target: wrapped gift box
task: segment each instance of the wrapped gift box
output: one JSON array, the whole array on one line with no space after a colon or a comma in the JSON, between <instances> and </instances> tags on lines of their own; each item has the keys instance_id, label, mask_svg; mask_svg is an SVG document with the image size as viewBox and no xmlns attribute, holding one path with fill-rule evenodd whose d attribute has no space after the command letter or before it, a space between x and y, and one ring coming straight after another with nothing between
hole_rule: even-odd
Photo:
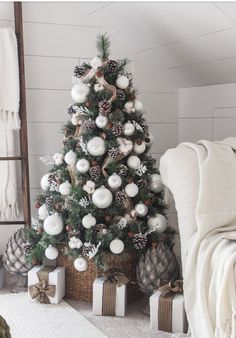
<instances>
[{"instance_id":1,"label":"wrapped gift box","mask_svg":"<svg viewBox=\"0 0 236 338\"><path fill-rule=\"evenodd\" d=\"M125 316L127 303L127 285L117 286L114 287L114 292L107 292L103 290L107 287L108 282L104 277L96 278L93 284L93 315L105 315Z\"/></svg>"},{"instance_id":2,"label":"wrapped gift box","mask_svg":"<svg viewBox=\"0 0 236 338\"><path fill-rule=\"evenodd\" d=\"M48 296L50 303L54 304L58 304L65 294L65 267L56 267L53 271L49 272L48 277L48 285L51 286L55 286L55 293L53 297L49 296ZM44 266L42 265L40 266L34 266L28 273L28 293L30 301L34 301L36 300L32 298L29 291L29 287L38 283L39 283L38 273ZM53 267L50 268L53 269Z\"/></svg>"},{"instance_id":3,"label":"wrapped gift box","mask_svg":"<svg viewBox=\"0 0 236 338\"><path fill-rule=\"evenodd\" d=\"M171 333L187 333L188 326L186 314L184 304L184 298L183 294L176 294L172 300L172 313L170 317L172 318L172 324L171 322L172 329ZM157 291L150 297L150 325L152 329L165 331L164 330L159 324L159 316L161 296L161 292Z\"/></svg>"}]
</instances>

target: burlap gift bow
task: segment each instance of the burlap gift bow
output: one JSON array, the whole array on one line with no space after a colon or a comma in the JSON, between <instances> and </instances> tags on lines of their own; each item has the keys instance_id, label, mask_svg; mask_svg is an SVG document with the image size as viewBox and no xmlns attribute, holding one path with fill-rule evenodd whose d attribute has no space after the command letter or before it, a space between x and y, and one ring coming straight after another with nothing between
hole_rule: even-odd
<instances>
[{"instance_id":1,"label":"burlap gift bow","mask_svg":"<svg viewBox=\"0 0 236 338\"><path fill-rule=\"evenodd\" d=\"M113 270L109 270L107 271L100 276L104 277L106 279L105 282L109 282L117 286L118 287L122 287L120 286L125 285L129 282L129 278L123 273L119 272L114 272Z\"/></svg>"},{"instance_id":2,"label":"burlap gift bow","mask_svg":"<svg viewBox=\"0 0 236 338\"><path fill-rule=\"evenodd\" d=\"M160 287L158 290L161 294L162 297L166 297L170 295L171 294L179 293L183 293L183 280L177 280L173 282L170 282Z\"/></svg>"},{"instance_id":3,"label":"burlap gift bow","mask_svg":"<svg viewBox=\"0 0 236 338\"><path fill-rule=\"evenodd\" d=\"M39 282L33 285L29 286L29 292L32 299L35 299L36 302L41 303L49 304L50 302L49 296L50 297L54 297L56 289L56 285L49 285L48 283L49 273L53 271L56 268L52 267L44 267L37 272L37 275L39 279Z\"/></svg>"}]
</instances>

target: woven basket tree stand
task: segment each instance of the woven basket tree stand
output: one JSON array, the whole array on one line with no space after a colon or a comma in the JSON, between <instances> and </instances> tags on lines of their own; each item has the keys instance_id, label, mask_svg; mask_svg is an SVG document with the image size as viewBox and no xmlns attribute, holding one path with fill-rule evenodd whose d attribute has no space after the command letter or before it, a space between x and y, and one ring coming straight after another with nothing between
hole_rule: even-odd
<instances>
[{"instance_id":1,"label":"woven basket tree stand","mask_svg":"<svg viewBox=\"0 0 236 338\"><path fill-rule=\"evenodd\" d=\"M74 267L72 259L64 255L61 249L57 260L57 266L64 266L66 269L66 290L65 297L69 299L85 301L91 303L93 298L93 283L96 278L100 275L100 272L96 266L93 260L88 260L88 269L84 272L78 272ZM137 258L135 254L131 253L127 253L119 255L113 255L106 252L105 259L107 270L112 269L121 271L125 274L133 281L129 283L127 287L127 294L128 302L136 301L142 297L142 295L136 282L136 272Z\"/></svg>"}]
</instances>

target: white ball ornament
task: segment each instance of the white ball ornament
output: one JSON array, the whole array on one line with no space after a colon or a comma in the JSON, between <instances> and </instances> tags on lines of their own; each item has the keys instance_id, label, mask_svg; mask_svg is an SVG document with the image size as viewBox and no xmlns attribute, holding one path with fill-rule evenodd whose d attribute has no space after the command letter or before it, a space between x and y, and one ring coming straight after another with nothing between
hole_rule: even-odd
<instances>
[{"instance_id":1,"label":"white ball ornament","mask_svg":"<svg viewBox=\"0 0 236 338\"><path fill-rule=\"evenodd\" d=\"M134 148L135 153L138 154L143 154L141 153L145 152L146 148L146 146L145 142L140 143L142 144L135 143Z\"/></svg>"},{"instance_id":2,"label":"white ball ornament","mask_svg":"<svg viewBox=\"0 0 236 338\"><path fill-rule=\"evenodd\" d=\"M111 241L110 244L110 248L111 252L115 254L119 254L123 252L124 248L124 244L122 240L118 239L115 239Z\"/></svg>"},{"instance_id":3,"label":"white ball ornament","mask_svg":"<svg viewBox=\"0 0 236 338\"><path fill-rule=\"evenodd\" d=\"M103 115L98 115L95 121L96 124L98 128L105 128L108 122L108 120L107 116Z\"/></svg>"},{"instance_id":4,"label":"white ball ornament","mask_svg":"<svg viewBox=\"0 0 236 338\"><path fill-rule=\"evenodd\" d=\"M147 224L150 230L153 230L159 233L160 233L164 232L167 228L167 222L166 218L162 215L161 214L157 214L154 216L149 217Z\"/></svg>"},{"instance_id":5,"label":"white ball ornament","mask_svg":"<svg viewBox=\"0 0 236 338\"><path fill-rule=\"evenodd\" d=\"M96 225L96 219L93 215L92 217L92 214L88 214L84 216L82 220L82 224L84 227L84 228L88 229L95 225Z\"/></svg>"},{"instance_id":6,"label":"white ball ornament","mask_svg":"<svg viewBox=\"0 0 236 338\"><path fill-rule=\"evenodd\" d=\"M137 112L143 112L144 110L143 103L140 101L136 99L135 99L134 103L134 107Z\"/></svg>"},{"instance_id":7,"label":"white ball ornament","mask_svg":"<svg viewBox=\"0 0 236 338\"><path fill-rule=\"evenodd\" d=\"M123 75L119 75L116 81L116 86L121 89L126 89L129 85L129 79L125 76Z\"/></svg>"},{"instance_id":8,"label":"white ball ornament","mask_svg":"<svg viewBox=\"0 0 236 338\"><path fill-rule=\"evenodd\" d=\"M145 204L140 202L141 203L136 204L134 208L134 209L136 212L137 216L142 217L146 216L148 212L148 208Z\"/></svg>"},{"instance_id":9,"label":"white ball ornament","mask_svg":"<svg viewBox=\"0 0 236 338\"><path fill-rule=\"evenodd\" d=\"M67 181L65 182L61 184L60 184L59 188L59 192L63 195L65 196L70 194L72 190L72 185Z\"/></svg>"},{"instance_id":10,"label":"white ball ornament","mask_svg":"<svg viewBox=\"0 0 236 338\"><path fill-rule=\"evenodd\" d=\"M103 209L104 209L110 206L112 202L113 198L113 197L112 193L108 189L103 186L95 190L95 191L92 196L92 201L96 207Z\"/></svg>"},{"instance_id":11,"label":"white ball ornament","mask_svg":"<svg viewBox=\"0 0 236 338\"><path fill-rule=\"evenodd\" d=\"M69 165L74 165L76 163L77 157L76 153L73 151L71 150L65 154L64 158L65 162Z\"/></svg>"},{"instance_id":12,"label":"white ball ornament","mask_svg":"<svg viewBox=\"0 0 236 338\"><path fill-rule=\"evenodd\" d=\"M50 174L48 174L50 173L46 174L42 177L40 182L41 188L45 191L47 191L48 190L50 186L49 179Z\"/></svg>"},{"instance_id":13,"label":"white ball ornament","mask_svg":"<svg viewBox=\"0 0 236 338\"><path fill-rule=\"evenodd\" d=\"M163 189L163 185L161 177L159 174L152 174L150 177L149 189L153 192L157 193L162 191Z\"/></svg>"},{"instance_id":14,"label":"white ball ornament","mask_svg":"<svg viewBox=\"0 0 236 338\"><path fill-rule=\"evenodd\" d=\"M122 180L120 176L117 174L115 173L111 175L108 179L108 184L111 188L116 189L117 189L121 186L122 182Z\"/></svg>"},{"instance_id":15,"label":"white ball ornament","mask_svg":"<svg viewBox=\"0 0 236 338\"><path fill-rule=\"evenodd\" d=\"M85 173L89 170L90 166L90 162L89 164L88 160L84 159L79 159L76 165L77 172L78 170L81 173Z\"/></svg>"},{"instance_id":16,"label":"white ball ornament","mask_svg":"<svg viewBox=\"0 0 236 338\"><path fill-rule=\"evenodd\" d=\"M63 229L63 223L61 217L56 213L54 213L54 214L47 217L44 221L43 225L45 232L49 234L50 235L57 235L61 233Z\"/></svg>"},{"instance_id":17,"label":"white ball ornament","mask_svg":"<svg viewBox=\"0 0 236 338\"><path fill-rule=\"evenodd\" d=\"M125 188L125 193L130 197L134 197L138 194L139 190L138 186L134 183L130 183L126 185Z\"/></svg>"},{"instance_id":18,"label":"white ball ornament","mask_svg":"<svg viewBox=\"0 0 236 338\"><path fill-rule=\"evenodd\" d=\"M48 217L49 215L46 204L43 204L38 210L39 219L43 220L46 219L47 215Z\"/></svg>"},{"instance_id":19,"label":"white ball ornament","mask_svg":"<svg viewBox=\"0 0 236 338\"><path fill-rule=\"evenodd\" d=\"M130 156L127 161L127 164L130 169L132 169L137 170L140 166L141 162L139 158L137 156L133 155L134 156Z\"/></svg>"},{"instance_id":20,"label":"white ball ornament","mask_svg":"<svg viewBox=\"0 0 236 338\"><path fill-rule=\"evenodd\" d=\"M124 135L129 136L133 135L135 131L135 127L134 126L131 122L128 122L124 124Z\"/></svg>"},{"instance_id":21,"label":"white ball ornament","mask_svg":"<svg viewBox=\"0 0 236 338\"><path fill-rule=\"evenodd\" d=\"M84 257L79 257L77 258L76 258L74 262L74 266L77 271L82 272L86 271L88 266L86 259L82 258Z\"/></svg>"},{"instance_id":22,"label":"white ball ornament","mask_svg":"<svg viewBox=\"0 0 236 338\"><path fill-rule=\"evenodd\" d=\"M45 254L46 258L48 258L50 260L55 260L58 256L59 252L58 252L57 248L51 245L49 245L47 249L46 247Z\"/></svg>"},{"instance_id":23,"label":"white ball ornament","mask_svg":"<svg viewBox=\"0 0 236 338\"><path fill-rule=\"evenodd\" d=\"M84 103L86 100L89 93L90 89L88 85L82 82L79 82L72 87L71 94L73 100L78 103Z\"/></svg>"},{"instance_id":24,"label":"white ball ornament","mask_svg":"<svg viewBox=\"0 0 236 338\"><path fill-rule=\"evenodd\" d=\"M106 148L105 146L105 142L101 137L95 136L97 137L93 137L90 141L88 141L87 145L87 149L90 154L94 156L102 156L105 152Z\"/></svg>"}]
</instances>

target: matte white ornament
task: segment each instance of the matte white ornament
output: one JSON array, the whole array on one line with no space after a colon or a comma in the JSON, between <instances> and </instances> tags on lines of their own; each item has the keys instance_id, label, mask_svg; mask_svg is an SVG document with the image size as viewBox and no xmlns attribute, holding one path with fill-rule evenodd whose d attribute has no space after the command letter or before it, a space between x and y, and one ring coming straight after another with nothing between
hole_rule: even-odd
<instances>
[{"instance_id":1,"label":"matte white ornament","mask_svg":"<svg viewBox=\"0 0 236 338\"><path fill-rule=\"evenodd\" d=\"M88 141L87 145L87 149L90 154L94 156L102 156L105 152L106 148L105 146L105 142L101 137L95 136L97 137L93 137L90 141Z\"/></svg>"},{"instance_id":2,"label":"matte white ornament","mask_svg":"<svg viewBox=\"0 0 236 338\"><path fill-rule=\"evenodd\" d=\"M65 196L70 194L72 190L72 185L67 181L65 182L61 184L60 184L59 188L59 192L63 195L65 195Z\"/></svg>"},{"instance_id":3,"label":"matte white ornament","mask_svg":"<svg viewBox=\"0 0 236 338\"><path fill-rule=\"evenodd\" d=\"M74 165L76 163L77 157L76 153L73 151L71 150L65 154L64 158L65 162L69 165Z\"/></svg>"},{"instance_id":4,"label":"matte white ornament","mask_svg":"<svg viewBox=\"0 0 236 338\"><path fill-rule=\"evenodd\" d=\"M98 115L95 121L96 124L98 128L105 128L108 122L108 120L107 116L103 115Z\"/></svg>"},{"instance_id":5,"label":"matte white ornament","mask_svg":"<svg viewBox=\"0 0 236 338\"><path fill-rule=\"evenodd\" d=\"M140 101L136 99L134 101L134 107L137 112L143 112L144 110L143 103Z\"/></svg>"},{"instance_id":6,"label":"matte white ornament","mask_svg":"<svg viewBox=\"0 0 236 338\"><path fill-rule=\"evenodd\" d=\"M156 232L160 233L164 232L167 228L167 222L166 218L162 215L160 214L156 214L156 215L149 218L147 222L147 224L150 230L156 231Z\"/></svg>"},{"instance_id":7,"label":"matte white ornament","mask_svg":"<svg viewBox=\"0 0 236 338\"><path fill-rule=\"evenodd\" d=\"M43 204L43 206L42 204L38 210L39 219L42 220L46 219L47 215L48 217L49 215L46 204Z\"/></svg>"},{"instance_id":8,"label":"matte white ornament","mask_svg":"<svg viewBox=\"0 0 236 338\"><path fill-rule=\"evenodd\" d=\"M54 213L54 214L47 217L44 221L43 225L45 232L49 234L50 235L57 235L61 233L63 229L63 223L61 217L56 213Z\"/></svg>"},{"instance_id":9,"label":"matte white ornament","mask_svg":"<svg viewBox=\"0 0 236 338\"><path fill-rule=\"evenodd\" d=\"M138 194L139 190L138 186L134 183L130 183L126 185L125 188L125 193L130 197L134 197Z\"/></svg>"},{"instance_id":10,"label":"matte white ornament","mask_svg":"<svg viewBox=\"0 0 236 338\"><path fill-rule=\"evenodd\" d=\"M152 174L150 177L149 189L153 192L157 193L162 191L163 189L163 185L161 177L159 174Z\"/></svg>"},{"instance_id":11,"label":"matte white ornament","mask_svg":"<svg viewBox=\"0 0 236 338\"><path fill-rule=\"evenodd\" d=\"M58 252L57 248L51 245L50 245L46 248L45 253L46 258L48 258L50 260L55 260L58 256L59 252Z\"/></svg>"},{"instance_id":12,"label":"matte white ornament","mask_svg":"<svg viewBox=\"0 0 236 338\"><path fill-rule=\"evenodd\" d=\"M87 95L88 95L90 90L89 86L81 81L73 86L71 91L71 95L73 100L78 103L84 103L87 99Z\"/></svg>"},{"instance_id":13,"label":"matte white ornament","mask_svg":"<svg viewBox=\"0 0 236 338\"><path fill-rule=\"evenodd\" d=\"M103 209L104 209L110 206L112 202L113 198L113 197L112 193L108 189L103 186L97 189L96 189L92 196L92 201L96 207Z\"/></svg>"},{"instance_id":14,"label":"matte white ornament","mask_svg":"<svg viewBox=\"0 0 236 338\"><path fill-rule=\"evenodd\" d=\"M132 169L137 170L140 166L141 162L139 158L137 156L133 155L134 156L130 156L127 161L127 164L130 169Z\"/></svg>"},{"instance_id":15,"label":"matte white ornament","mask_svg":"<svg viewBox=\"0 0 236 338\"><path fill-rule=\"evenodd\" d=\"M125 76L123 75L119 75L116 81L116 86L121 89L126 89L129 85L129 79Z\"/></svg>"},{"instance_id":16,"label":"matte white ornament","mask_svg":"<svg viewBox=\"0 0 236 338\"><path fill-rule=\"evenodd\" d=\"M124 244L122 240L118 239L115 239L111 241L110 244L110 248L111 252L115 254L119 254L123 252L124 248Z\"/></svg>"},{"instance_id":17,"label":"matte white ornament","mask_svg":"<svg viewBox=\"0 0 236 338\"><path fill-rule=\"evenodd\" d=\"M85 173L89 170L90 166L90 162L89 164L88 160L84 159L80 159L80 161L79 159L76 165L76 169L81 173Z\"/></svg>"},{"instance_id":18,"label":"matte white ornament","mask_svg":"<svg viewBox=\"0 0 236 338\"><path fill-rule=\"evenodd\" d=\"M140 202L141 203L136 204L134 208L134 209L136 212L137 216L142 217L146 216L148 212L148 208L145 204Z\"/></svg>"},{"instance_id":19,"label":"matte white ornament","mask_svg":"<svg viewBox=\"0 0 236 338\"><path fill-rule=\"evenodd\" d=\"M124 135L129 136L133 135L135 131L135 127L134 126L131 122L128 122L124 124Z\"/></svg>"},{"instance_id":20,"label":"matte white ornament","mask_svg":"<svg viewBox=\"0 0 236 338\"><path fill-rule=\"evenodd\" d=\"M71 249L76 249L74 248L80 249L83 244L81 240L78 238L74 236L73 235L70 239L68 244Z\"/></svg>"},{"instance_id":21,"label":"matte white ornament","mask_svg":"<svg viewBox=\"0 0 236 338\"><path fill-rule=\"evenodd\" d=\"M42 177L40 182L41 188L45 191L47 191L49 189L50 185L49 180L49 175L51 174L47 173L49 174L46 174Z\"/></svg>"},{"instance_id":22,"label":"matte white ornament","mask_svg":"<svg viewBox=\"0 0 236 338\"><path fill-rule=\"evenodd\" d=\"M111 175L108 179L108 184L111 188L116 189L117 189L121 186L122 182L122 180L120 176L117 174L115 173Z\"/></svg>"},{"instance_id":23,"label":"matte white ornament","mask_svg":"<svg viewBox=\"0 0 236 338\"><path fill-rule=\"evenodd\" d=\"M60 153L56 153L53 155L53 159L55 163L55 165L61 165L63 162L63 155Z\"/></svg>"},{"instance_id":24,"label":"matte white ornament","mask_svg":"<svg viewBox=\"0 0 236 338\"><path fill-rule=\"evenodd\" d=\"M135 153L139 154L143 154L141 153L145 152L146 148L146 146L145 142L143 142L140 144L135 143L134 148Z\"/></svg>"},{"instance_id":25,"label":"matte white ornament","mask_svg":"<svg viewBox=\"0 0 236 338\"><path fill-rule=\"evenodd\" d=\"M88 229L95 225L96 223L96 219L93 215L92 217L92 214L88 214L84 216L82 220L82 225L87 229Z\"/></svg>"},{"instance_id":26,"label":"matte white ornament","mask_svg":"<svg viewBox=\"0 0 236 338\"><path fill-rule=\"evenodd\" d=\"M87 266L88 266L86 259L83 258L83 257L80 257L76 258L74 262L74 266L77 271L82 272L87 270Z\"/></svg>"}]
</instances>

